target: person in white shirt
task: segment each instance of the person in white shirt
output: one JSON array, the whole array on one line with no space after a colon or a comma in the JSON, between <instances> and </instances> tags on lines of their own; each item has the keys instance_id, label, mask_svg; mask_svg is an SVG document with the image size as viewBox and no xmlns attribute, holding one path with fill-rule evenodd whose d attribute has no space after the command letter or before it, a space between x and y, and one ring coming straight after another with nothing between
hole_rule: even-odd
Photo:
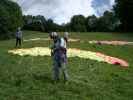
<instances>
[{"instance_id":1,"label":"person in white shirt","mask_svg":"<svg viewBox=\"0 0 133 100\"><path fill-rule=\"evenodd\" d=\"M67 40L65 39L68 39L68 35L65 34L64 37L59 37L57 33L55 32L51 33L50 32L50 36L53 41L54 42L52 48L51 46L52 51L51 55L52 53L53 63L54 61L53 66L54 64L53 69L53 78L55 81L59 80L60 69L62 69L64 77L64 79L65 83L68 79L67 65L66 67L67 63Z\"/></svg>"},{"instance_id":2,"label":"person in white shirt","mask_svg":"<svg viewBox=\"0 0 133 100\"><path fill-rule=\"evenodd\" d=\"M20 26L17 30L16 35L16 47L19 47L17 46L21 47L22 43L22 32Z\"/></svg>"}]
</instances>

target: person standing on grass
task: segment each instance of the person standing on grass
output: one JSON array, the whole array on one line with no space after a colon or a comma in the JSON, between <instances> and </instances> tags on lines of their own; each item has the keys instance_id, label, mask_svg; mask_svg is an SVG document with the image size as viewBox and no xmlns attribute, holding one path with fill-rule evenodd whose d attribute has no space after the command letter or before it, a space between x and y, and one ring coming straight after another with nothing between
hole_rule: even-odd
<instances>
[{"instance_id":1,"label":"person standing on grass","mask_svg":"<svg viewBox=\"0 0 133 100\"><path fill-rule=\"evenodd\" d=\"M20 26L17 30L16 35L16 46L14 47L18 47L18 44L20 48L22 44L22 32Z\"/></svg>"},{"instance_id":2,"label":"person standing on grass","mask_svg":"<svg viewBox=\"0 0 133 100\"><path fill-rule=\"evenodd\" d=\"M54 81L58 81L59 79L60 70L62 69L62 70L64 77L64 78L65 83L68 79L67 66L66 67L67 63L67 54L66 56L67 52L66 54L67 50L66 47L68 36L69 35L64 35L64 37L59 37L57 33L55 32L53 32L49 34L51 39L53 40L53 45L51 47L51 51L52 49L51 53L53 60L53 77Z\"/></svg>"}]
</instances>

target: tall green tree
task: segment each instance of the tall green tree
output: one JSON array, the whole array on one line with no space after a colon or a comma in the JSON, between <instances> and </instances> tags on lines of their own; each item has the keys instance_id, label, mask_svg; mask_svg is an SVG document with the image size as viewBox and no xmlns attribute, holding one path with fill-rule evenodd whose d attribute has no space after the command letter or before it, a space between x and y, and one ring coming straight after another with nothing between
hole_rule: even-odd
<instances>
[{"instance_id":1,"label":"tall green tree","mask_svg":"<svg viewBox=\"0 0 133 100\"><path fill-rule=\"evenodd\" d=\"M98 19L95 15L93 15L88 17L87 16L86 23L87 31L96 31Z\"/></svg>"},{"instance_id":2,"label":"tall green tree","mask_svg":"<svg viewBox=\"0 0 133 100\"><path fill-rule=\"evenodd\" d=\"M115 0L115 4L114 9L116 15L120 20L122 24L122 29L124 29L124 31L133 31L133 0Z\"/></svg>"},{"instance_id":3,"label":"tall green tree","mask_svg":"<svg viewBox=\"0 0 133 100\"><path fill-rule=\"evenodd\" d=\"M46 23L47 25L46 30L47 28L47 32L50 32L55 31L55 27L54 23L52 19L48 19Z\"/></svg>"},{"instance_id":4,"label":"tall green tree","mask_svg":"<svg viewBox=\"0 0 133 100\"><path fill-rule=\"evenodd\" d=\"M28 15L24 15L26 16L23 16L24 23L24 27L22 27L26 30L40 31L44 31L41 29L41 21L40 17L36 16Z\"/></svg>"},{"instance_id":5,"label":"tall green tree","mask_svg":"<svg viewBox=\"0 0 133 100\"><path fill-rule=\"evenodd\" d=\"M120 24L118 19L114 16L114 13L109 11L105 11L103 15L104 16L102 16L98 19L97 26L97 31L102 31L106 32L111 31L115 31L115 30L119 25Z\"/></svg>"},{"instance_id":6,"label":"tall green tree","mask_svg":"<svg viewBox=\"0 0 133 100\"><path fill-rule=\"evenodd\" d=\"M86 26L86 18L82 15L76 15L72 17L70 25L71 27L71 31L80 32L86 32L87 31Z\"/></svg>"},{"instance_id":7,"label":"tall green tree","mask_svg":"<svg viewBox=\"0 0 133 100\"><path fill-rule=\"evenodd\" d=\"M12 37L14 33L17 28L22 26L23 24L22 13L21 9L18 4L9 0L1 0L0 3L0 39L4 39Z\"/></svg>"}]
</instances>

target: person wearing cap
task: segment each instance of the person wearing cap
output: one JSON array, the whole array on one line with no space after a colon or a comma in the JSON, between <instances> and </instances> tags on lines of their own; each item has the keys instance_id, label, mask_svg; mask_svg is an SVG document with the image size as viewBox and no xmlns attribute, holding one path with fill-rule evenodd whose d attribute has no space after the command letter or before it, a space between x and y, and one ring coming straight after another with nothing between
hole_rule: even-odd
<instances>
[{"instance_id":1,"label":"person wearing cap","mask_svg":"<svg viewBox=\"0 0 133 100\"><path fill-rule=\"evenodd\" d=\"M52 32L51 34L50 32L50 37L53 41L53 46L51 47L52 51L51 56L52 54L53 62L53 78L55 81L59 80L60 69L61 71L61 68L64 76L64 80L67 81L68 80L67 65L66 67L67 62L66 49L66 40L65 40L63 36L63 38L59 37L57 33L56 32Z\"/></svg>"},{"instance_id":2,"label":"person wearing cap","mask_svg":"<svg viewBox=\"0 0 133 100\"><path fill-rule=\"evenodd\" d=\"M16 47L18 47L18 44L21 48L22 40L22 32L20 26L17 30L16 35Z\"/></svg>"}]
</instances>

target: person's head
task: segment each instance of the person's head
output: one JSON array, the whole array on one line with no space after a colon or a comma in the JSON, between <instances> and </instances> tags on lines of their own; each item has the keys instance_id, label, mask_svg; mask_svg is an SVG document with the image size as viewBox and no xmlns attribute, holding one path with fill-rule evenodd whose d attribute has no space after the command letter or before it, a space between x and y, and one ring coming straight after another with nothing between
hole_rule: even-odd
<instances>
[{"instance_id":1,"label":"person's head","mask_svg":"<svg viewBox=\"0 0 133 100\"><path fill-rule=\"evenodd\" d=\"M49 32L49 37L52 39L54 39L58 37L58 36L57 32L51 32L50 34Z\"/></svg>"},{"instance_id":2,"label":"person's head","mask_svg":"<svg viewBox=\"0 0 133 100\"><path fill-rule=\"evenodd\" d=\"M68 43L68 38L69 34L70 33L66 32L64 34L64 38Z\"/></svg>"},{"instance_id":3,"label":"person's head","mask_svg":"<svg viewBox=\"0 0 133 100\"><path fill-rule=\"evenodd\" d=\"M21 27L18 27L17 31L21 31Z\"/></svg>"}]
</instances>

